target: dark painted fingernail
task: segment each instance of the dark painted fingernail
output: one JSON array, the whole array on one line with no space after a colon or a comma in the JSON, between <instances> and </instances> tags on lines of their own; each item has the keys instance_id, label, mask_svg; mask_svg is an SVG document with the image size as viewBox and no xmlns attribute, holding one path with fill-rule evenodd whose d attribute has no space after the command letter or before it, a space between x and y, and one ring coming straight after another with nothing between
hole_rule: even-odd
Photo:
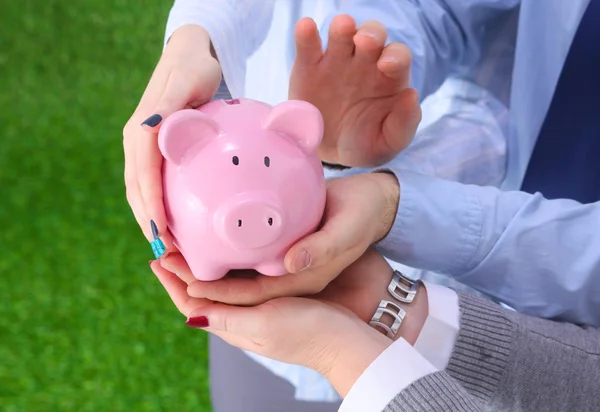
<instances>
[{"instance_id":1,"label":"dark painted fingernail","mask_svg":"<svg viewBox=\"0 0 600 412\"><path fill-rule=\"evenodd\" d=\"M207 317L205 316L199 316L197 317L192 317L187 319L186 324L188 326L194 328L205 328L209 326L209 321Z\"/></svg>"},{"instance_id":2,"label":"dark painted fingernail","mask_svg":"<svg viewBox=\"0 0 600 412\"><path fill-rule=\"evenodd\" d=\"M151 246L156 259L159 259L166 252L166 248L162 240L158 237L159 235L158 229L154 221L152 219L150 222L152 234L154 239L151 243Z\"/></svg>"},{"instance_id":3,"label":"dark painted fingernail","mask_svg":"<svg viewBox=\"0 0 600 412\"><path fill-rule=\"evenodd\" d=\"M154 114L149 117L143 122L142 121L141 125L146 125L150 127L154 127L158 125L162 120L162 116L158 114Z\"/></svg>"},{"instance_id":4,"label":"dark painted fingernail","mask_svg":"<svg viewBox=\"0 0 600 412\"><path fill-rule=\"evenodd\" d=\"M159 235L158 229L156 224L153 219L150 222L152 234L155 240L156 239L157 239Z\"/></svg>"}]
</instances>

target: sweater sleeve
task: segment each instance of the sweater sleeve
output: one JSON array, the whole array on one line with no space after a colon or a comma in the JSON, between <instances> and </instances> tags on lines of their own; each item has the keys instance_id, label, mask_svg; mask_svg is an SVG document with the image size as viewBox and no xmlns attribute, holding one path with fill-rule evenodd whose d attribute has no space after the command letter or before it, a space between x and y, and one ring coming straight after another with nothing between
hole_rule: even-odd
<instances>
[{"instance_id":1,"label":"sweater sleeve","mask_svg":"<svg viewBox=\"0 0 600 412\"><path fill-rule=\"evenodd\" d=\"M397 395L386 407L385 412L442 411L472 412L509 410L514 411L538 411L542 410L565 411L585 411L600 410L600 397L596 396L600 379L600 329L536 318L506 310L487 300L466 295L460 295L460 330L452 356L446 370L428 375L415 382Z\"/></svg>"}]
</instances>

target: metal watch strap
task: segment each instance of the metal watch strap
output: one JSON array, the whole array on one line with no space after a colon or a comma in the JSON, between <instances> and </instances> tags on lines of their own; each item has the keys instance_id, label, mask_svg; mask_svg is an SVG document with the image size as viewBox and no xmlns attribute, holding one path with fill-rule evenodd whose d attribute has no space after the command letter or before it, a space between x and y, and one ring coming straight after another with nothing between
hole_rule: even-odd
<instances>
[{"instance_id":1,"label":"metal watch strap","mask_svg":"<svg viewBox=\"0 0 600 412\"><path fill-rule=\"evenodd\" d=\"M401 302L406 303L410 303L413 301L419 286L418 282L411 279L405 276L399 271L395 270L391 281L388 287L389 293L396 299ZM403 292L405 295L401 295L397 292Z\"/></svg>"},{"instance_id":2,"label":"metal watch strap","mask_svg":"<svg viewBox=\"0 0 600 412\"><path fill-rule=\"evenodd\" d=\"M391 339L393 339L397 333L404 319L406 312L395 303L386 300L382 300L379 305L369 324L371 326L375 328L380 327L385 331L387 336ZM382 322L381 319L384 314L388 314L394 318L394 321L391 327ZM391 308L395 309L396 312L392 311Z\"/></svg>"},{"instance_id":3,"label":"metal watch strap","mask_svg":"<svg viewBox=\"0 0 600 412\"><path fill-rule=\"evenodd\" d=\"M390 339L394 339L406 315L406 311L396 303L383 299L379 304L369 324L371 327L383 329ZM405 276L400 272L395 270L392 278L388 287L388 292L396 299L400 302L409 303L413 301L419 286L418 282L411 279ZM390 315L394 320L390 327L380 320L384 314ZM397 291L404 292L404 295L400 295Z\"/></svg>"}]
</instances>

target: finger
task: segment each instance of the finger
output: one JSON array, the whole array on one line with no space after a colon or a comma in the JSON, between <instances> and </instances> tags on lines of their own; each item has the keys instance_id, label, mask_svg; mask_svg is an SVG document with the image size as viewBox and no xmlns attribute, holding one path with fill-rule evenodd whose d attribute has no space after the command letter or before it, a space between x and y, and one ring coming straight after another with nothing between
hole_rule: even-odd
<instances>
[{"instance_id":1,"label":"finger","mask_svg":"<svg viewBox=\"0 0 600 412\"><path fill-rule=\"evenodd\" d=\"M193 310L201 310L211 305L213 303L206 299L191 298L187 293L187 284L172 273L163 268L158 261L152 261L150 264L151 269L163 286L177 308L183 315L188 316Z\"/></svg>"},{"instance_id":2,"label":"finger","mask_svg":"<svg viewBox=\"0 0 600 412\"><path fill-rule=\"evenodd\" d=\"M158 146L157 132L163 119L175 112L182 109L191 102L200 100L208 101L216 91L219 84L210 86L204 83L205 74L172 71L169 75L164 91L157 104L155 112L143 124L152 120L146 127L150 126L152 133L146 131L146 135L139 138L137 149L137 173L140 189L144 203L146 215L155 222L161 237L165 235L167 226L163 198L162 175L162 166L163 158ZM206 63L210 64L211 60Z\"/></svg>"},{"instance_id":3,"label":"finger","mask_svg":"<svg viewBox=\"0 0 600 412\"><path fill-rule=\"evenodd\" d=\"M412 62L412 56L407 46L400 43L391 43L385 47L380 56L377 65L380 71L389 78L396 80L403 80L397 85L401 88L405 88L409 86L410 76L410 69Z\"/></svg>"},{"instance_id":4,"label":"finger","mask_svg":"<svg viewBox=\"0 0 600 412\"><path fill-rule=\"evenodd\" d=\"M152 241L152 234L148 224L150 219L146 214L145 207L139 183L137 169L138 143L153 136L138 126L146 112L153 109L155 103L159 99L166 84L168 76L167 67L159 62L152 75L134 113L125 126L123 130L123 144L125 160L125 169L124 173L126 189L126 196L138 224L142 230L148 241Z\"/></svg>"},{"instance_id":5,"label":"finger","mask_svg":"<svg viewBox=\"0 0 600 412\"><path fill-rule=\"evenodd\" d=\"M296 53L296 64L303 65L312 65L318 63L321 59L323 55L321 39L315 22L309 18L302 18L296 25L295 31Z\"/></svg>"},{"instance_id":6,"label":"finger","mask_svg":"<svg viewBox=\"0 0 600 412\"><path fill-rule=\"evenodd\" d=\"M332 263L346 256L356 256L358 258L362 252L363 247L362 243L356 241L356 236L360 236L360 233L349 232L340 225L336 225L314 233L308 236L292 247L286 256L285 260L285 264L289 272L294 274L302 272L308 269L316 269Z\"/></svg>"},{"instance_id":7,"label":"finger","mask_svg":"<svg viewBox=\"0 0 600 412\"><path fill-rule=\"evenodd\" d=\"M151 230L147 226L148 221L145 213L143 201L135 172L135 155L127 154L127 149L125 152L125 169L124 176L127 202L129 203L135 219L142 230L144 235L149 242L152 238ZM134 157L133 161L127 158Z\"/></svg>"},{"instance_id":8,"label":"finger","mask_svg":"<svg viewBox=\"0 0 600 412\"><path fill-rule=\"evenodd\" d=\"M186 323L198 324L210 331L230 334L245 338L251 341L258 342L263 341L270 336L285 333L285 329L295 329L292 323L300 322L308 316L314 316L315 307L307 304L311 299L287 298L280 298L257 306L243 307L218 303L194 310L190 314ZM296 313L292 310L283 308L291 302L304 303L301 307L306 307L308 311L301 313ZM322 309L321 304L316 309ZM309 312L312 307L313 312Z\"/></svg>"},{"instance_id":9,"label":"finger","mask_svg":"<svg viewBox=\"0 0 600 412\"><path fill-rule=\"evenodd\" d=\"M193 275L190 268L185 259L181 253L175 252L161 259L160 262L161 266L170 272L175 274L183 281L188 285L196 281L196 279Z\"/></svg>"},{"instance_id":10,"label":"finger","mask_svg":"<svg viewBox=\"0 0 600 412\"><path fill-rule=\"evenodd\" d=\"M186 321L186 325L190 327L203 329L220 337L230 344L241 349L261 354L262 345L257 342L265 339L259 335L265 333L265 323L269 323L269 314L262 312L260 307L239 307L216 303L209 307L198 310L192 311Z\"/></svg>"},{"instance_id":11,"label":"finger","mask_svg":"<svg viewBox=\"0 0 600 412\"><path fill-rule=\"evenodd\" d=\"M372 21L367 21L360 25L353 39L355 47L355 55L357 60L366 63L374 63L379 59L384 49L385 42L387 41L387 32L385 28L380 22L370 20Z\"/></svg>"},{"instance_id":12,"label":"finger","mask_svg":"<svg viewBox=\"0 0 600 412\"><path fill-rule=\"evenodd\" d=\"M340 211L329 216L326 211L325 222L321 229L307 236L292 246L285 256L284 263L289 273L298 273L304 270L316 268L326 265L345 254L353 255L359 251L361 256L368 244L362 240L369 238L369 234L373 225L372 222L365 221L365 216L360 207L353 207L354 204L342 206ZM334 199L328 197L327 201L331 203Z\"/></svg>"},{"instance_id":13,"label":"finger","mask_svg":"<svg viewBox=\"0 0 600 412\"><path fill-rule=\"evenodd\" d=\"M288 296L298 296L311 295L319 292L324 289L331 277L325 274L308 271L298 275L292 274L275 277L259 275L253 278L225 278L215 281L207 282L199 281L191 283L188 287L187 292L189 296L207 299L232 305L238 305L242 306L257 305L279 297Z\"/></svg>"},{"instance_id":14,"label":"finger","mask_svg":"<svg viewBox=\"0 0 600 412\"><path fill-rule=\"evenodd\" d=\"M188 324L207 325L203 326L213 331L217 331L229 333L240 336L251 337L254 333L256 329L254 326L258 323L256 318L260 313L260 309L256 307L246 307L232 306L220 303L215 303L209 308L203 308L191 311L188 318Z\"/></svg>"},{"instance_id":15,"label":"finger","mask_svg":"<svg viewBox=\"0 0 600 412\"><path fill-rule=\"evenodd\" d=\"M329 28L328 43L325 55L332 60L336 60L350 58L354 52L354 43L353 38L356 32L356 24L353 18L348 15L339 15L334 17Z\"/></svg>"},{"instance_id":16,"label":"finger","mask_svg":"<svg viewBox=\"0 0 600 412\"><path fill-rule=\"evenodd\" d=\"M266 277L260 275L253 278L224 278L219 280L207 282L203 281L192 282L187 288L187 292L189 296L200 298L206 298L215 301L235 305L253 305L261 303L272 298L273 291L267 290L264 286L264 281Z\"/></svg>"},{"instance_id":17,"label":"finger","mask_svg":"<svg viewBox=\"0 0 600 412\"><path fill-rule=\"evenodd\" d=\"M167 227L166 216L163 200L162 173L162 166L163 158L158 146L157 136L145 133L147 136L140 136L137 152L137 168L136 172L142 198L144 205L144 210L147 217L155 222L160 237L166 232ZM149 220L146 225L150 224Z\"/></svg>"},{"instance_id":18,"label":"finger","mask_svg":"<svg viewBox=\"0 0 600 412\"><path fill-rule=\"evenodd\" d=\"M421 109L418 100L418 94L415 89L407 88L398 94L393 108L391 112L384 121L382 127L384 141L379 150L383 162L387 162L393 158L410 144L416 132L418 126L421 120Z\"/></svg>"},{"instance_id":19,"label":"finger","mask_svg":"<svg viewBox=\"0 0 600 412\"><path fill-rule=\"evenodd\" d=\"M166 81L161 95L156 101L153 113L140 124L145 130L157 134L163 120L173 113L186 107L197 107L207 102L214 96L218 89L220 82L220 67L218 63L215 59L209 58L201 61L201 67L184 68L171 70Z\"/></svg>"}]
</instances>

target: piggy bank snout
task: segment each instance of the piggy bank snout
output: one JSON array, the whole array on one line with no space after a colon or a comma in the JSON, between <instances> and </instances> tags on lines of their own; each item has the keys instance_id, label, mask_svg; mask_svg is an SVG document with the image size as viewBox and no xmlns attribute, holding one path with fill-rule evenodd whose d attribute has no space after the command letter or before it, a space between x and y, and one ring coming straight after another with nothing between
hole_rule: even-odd
<instances>
[{"instance_id":1,"label":"piggy bank snout","mask_svg":"<svg viewBox=\"0 0 600 412\"><path fill-rule=\"evenodd\" d=\"M282 209L273 199L266 199L259 195L249 195L242 198L235 198L223 205L216 214L217 223L217 229L222 239L239 249L253 249L266 246L276 241L281 235L284 222Z\"/></svg>"}]
</instances>

